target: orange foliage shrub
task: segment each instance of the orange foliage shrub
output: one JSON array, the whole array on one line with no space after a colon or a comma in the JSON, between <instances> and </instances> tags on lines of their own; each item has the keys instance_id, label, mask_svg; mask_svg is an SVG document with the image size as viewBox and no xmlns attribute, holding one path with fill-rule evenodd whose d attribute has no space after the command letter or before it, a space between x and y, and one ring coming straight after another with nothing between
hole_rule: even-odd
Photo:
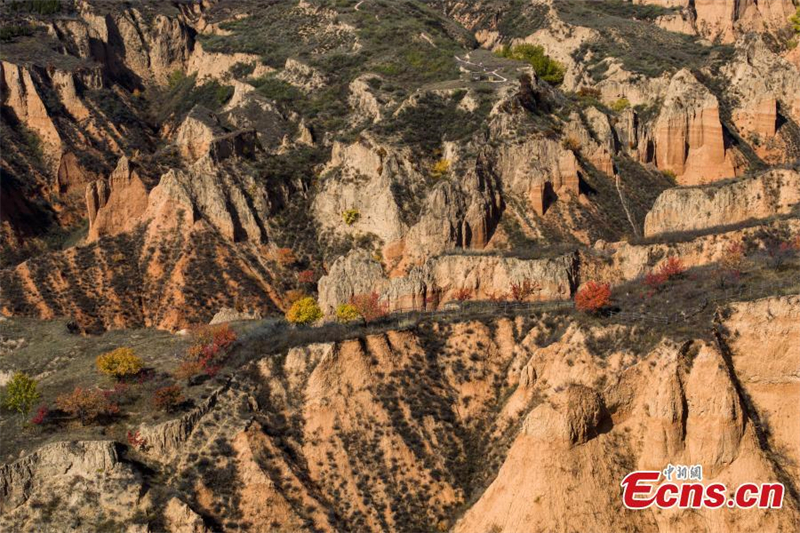
<instances>
[{"instance_id":1,"label":"orange foliage shrub","mask_svg":"<svg viewBox=\"0 0 800 533\"><path fill-rule=\"evenodd\" d=\"M82 425L86 425L91 422L95 421L102 416L110 416L119 412L119 407L115 404L110 402L106 394L102 391L98 389L84 389L80 387L76 387L72 393L65 393L57 397L56 402L56 406L61 410L73 416L80 418Z\"/></svg>"},{"instance_id":2,"label":"orange foliage shrub","mask_svg":"<svg viewBox=\"0 0 800 533\"><path fill-rule=\"evenodd\" d=\"M293 252L290 248L278 248L275 253L277 262L284 266L288 266L293 265L297 261L296 257Z\"/></svg>"},{"instance_id":3,"label":"orange foliage shrub","mask_svg":"<svg viewBox=\"0 0 800 533\"><path fill-rule=\"evenodd\" d=\"M511 282L511 297L515 300L519 302L525 301L527 299L535 293L541 290L541 285L537 282L533 282L527 279L520 283Z\"/></svg>"},{"instance_id":4,"label":"orange foliage shrub","mask_svg":"<svg viewBox=\"0 0 800 533\"><path fill-rule=\"evenodd\" d=\"M366 323L371 322L388 314L387 306L384 303L380 302L380 296L375 292L372 293L353 296L350 302L357 310Z\"/></svg>"},{"instance_id":5,"label":"orange foliage shrub","mask_svg":"<svg viewBox=\"0 0 800 533\"><path fill-rule=\"evenodd\" d=\"M590 281L575 296L575 305L578 310L592 313L597 312L609 304L611 292L609 283L603 284Z\"/></svg>"}]
</instances>

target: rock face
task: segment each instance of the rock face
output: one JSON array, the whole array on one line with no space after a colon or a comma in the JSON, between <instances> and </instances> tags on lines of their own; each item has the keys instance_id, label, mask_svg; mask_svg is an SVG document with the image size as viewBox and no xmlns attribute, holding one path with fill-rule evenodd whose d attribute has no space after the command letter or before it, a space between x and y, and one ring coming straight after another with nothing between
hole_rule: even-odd
<instances>
[{"instance_id":1,"label":"rock face","mask_svg":"<svg viewBox=\"0 0 800 533\"><path fill-rule=\"evenodd\" d=\"M329 274L319 280L320 305L326 316L333 316L337 305L350 302L353 296L376 293L389 311L428 310L436 309L453 300L511 300L513 284L523 286L527 281L532 291L523 298L528 301L568 299L577 283L577 270L574 256L562 256L551 259L527 260L486 255L442 255L428 259L423 265L413 268L407 276L390 278L386 277L380 264L362 250L338 259L331 267Z\"/></svg>"},{"instance_id":2,"label":"rock face","mask_svg":"<svg viewBox=\"0 0 800 533\"><path fill-rule=\"evenodd\" d=\"M663 233L698 230L734 224L751 219L762 219L777 215L790 213L800 201L800 173L793 170L773 170L755 176L738 179L724 184L690 188L678 188L667 190L659 196L645 221L645 235L650 236Z\"/></svg>"},{"instance_id":3,"label":"rock face","mask_svg":"<svg viewBox=\"0 0 800 533\"><path fill-rule=\"evenodd\" d=\"M87 238L88 242L96 241L102 235L115 235L133 229L147 208L148 198L148 191L132 164L126 157L122 157L119 161L116 168L107 181L99 180L88 185L86 191L86 203L89 221L89 232Z\"/></svg>"},{"instance_id":4,"label":"rock face","mask_svg":"<svg viewBox=\"0 0 800 533\"><path fill-rule=\"evenodd\" d=\"M731 177L735 174L731 155L725 146L717 99L686 70L681 70L672 79L659 115L654 127L655 160L659 169L673 172L681 185L690 185L708 182L723 178Z\"/></svg>"},{"instance_id":5,"label":"rock face","mask_svg":"<svg viewBox=\"0 0 800 533\"><path fill-rule=\"evenodd\" d=\"M36 133L47 147L49 156L59 152L61 147L61 138L37 90L29 70L21 66L3 61L0 64L0 79L2 79L2 105L10 108L19 120Z\"/></svg>"},{"instance_id":6,"label":"rock face","mask_svg":"<svg viewBox=\"0 0 800 533\"><path fill-rule=\"evenodd\" d=\"M793 159L791 145L792 141L786 142L786 135L777 135L788 129L784 123L786 118L796 122L800 119L800 77L798 68L771 51L761 35L751 34L737 43L735 60L726 66L725 73L730 80L732 93L736 98L736 104L732 114L733 122L741 134L752 141L758 155L770 162L781 163L791 163Z\"/></svg>"},{"instance_id":7,"label":"rock face","mask_svg":"<svg viewBox=\"0 0 800 533\"><path fill-rule=\"evenodd\" d=\"M777 475L774 465L761 450L753 426L745 423L746 413L743 402L725 369L723 356L715 346L701 343L692 349L696 354L690 367L680 346L660 345L641 363L623 372L618 385L607 388L603 395L611 415L604 419L602 403L592 391L571 384L555 399L536 408L528 415L523 430L515 440L496 478L477 502L455 526L455 531L532 531L542 529L583 529L588 521L599 529L624 526L642 530L667 530L679 521L701 527L723 530L756 527L778 530L794 518L796 510L786 510L770 516L741 515L735 511L701 511L697 517L685 512L633 513L621 506L616 481L632 469L658 469L660 464L702 464L704 477L735 486L753 475L774 479ZM552 380L552 374L537 366L537 381ZM641 432L644 440L628 439L623 434ZM576 498L585 503L580 506L561 507L566 502L574 502ZM594 495L583 499L583 491Z\"/></svg>"},{"instance_id":8,"label":"rock face","mask_svg":"<svg viewBox=\"0 0 800 533\"><path fill-rule=\"evenodd\" d=\"M697 33L710 40L720 40L724 42L733 42L738 35L755 31L760 32L777 33L786 27L788 18L796 11L791 0L771 0L760 2L753 0L746 0L742 2L703 0L692 2L685 0L636 0L636 3L660 5L666 7L681 8L689 20L678 28L690 33Z\"/></svg>"},{"instance_id":9,"label":"rock face","mask_svg":"<svg viewBox=\"0 0 800 533\"><path fill-rule=\"evenodd\" d=\"M107 15L100 12L89 2L82 2L79 17L53 20L50 31L70 53L101 63L114 75L134 86L139 86L147 82L166 84L170 74L177 70L183 70L190 56L194 41L192 31L180 18L157 14L149 20L137 8L130 8Z\"/></svg>"},{"instance_id":10,"label":"rock face","mask_svg":"<svg viewBox=\"0 0 800 533\"><path fill-rule=\"evenodd\" d=\"M364 139L349 145L334 143L332 150L331 160L327 168L328 175L320 192L316 197L314 204L315 217L323 226L340 233L366 232L376 235L385 243L392 243L402 238L408 228L404 222L399 202L393 194L393 185L400 183L411 189L420 188L424 178L414 167L408 153L394 153L390 155L386 147ZM358 212L358 219L349 226L343 219L343 212L353 210Z\"/></svg>"},{"instance_id":11,"label":"rock face","mask_svg":"<svg viewBox=\"0 0 800 533\"><path fill-rule=\"evenodd\" d=\"M129 465L120 461L113 441L78 441L74 442L58 442L47 445L14 463L0 466L0 492L3 496L0 506L0 525L3 529L34 528L41 524L44 517L43 507L52 507L50 519L64 531L81 531L82 524L109 520L123 522L132 518L142 485L141 476Z\"/></svg>"},{"instance_id":12,"label":"rock face","mask_svg":"<svg viewBox=\"0 0 800 533\"><path fill-rule=\"evenodd\" d=\"M800 385L795 377L800 355L794 348L800 340L800 329L797 325L800 321L800 302L797 296L769 298L733 306L731 316L724 320L723 325L731 335L728 346L732 353L732 364L746 393L764 428L769 428L768 438L772 447L780 452L786 459L782 464L793 479L797 479L800 474L800 444L795 437L800 429L800 414L795 407L800 399ZM754 323L751 317L765 317Z\"/></svg>"},{"instance_id":13,"label":"rock face","mask_svg":"<svg viewBox=\"0 0 800 533\"><path fill-rule=\"evenodd\" d=\"M215 162L220 162L230 157L252 157L260 147L254 131L250 130L243 130L232 132L225 131L222 127L217 116L209 110L199 106L195 106L177 130L175 141L181 153L188 161L193 162L207 155Z\"/></svg>"},{"instance_id":14,"label":"rock face","mask_svg":"<svg viewBox=\"0 0 800 533\"><path fill-rule=\"evenodd\" d=\"M220 523L255 532L271 528L329 531L360 528L365 531L417 530L430 521L459 532L565 530L609 530L672 531L677 527L718 531L788 531L800 517L797 503L787 490L782 508L763 512L742 509L633 511L622 507L618 482L633 470L658 470L666 464L702 464L704 482L720 482L731 488L749 481L794 483L799 451L794 437L800 423L794 346L800 337L800 297L783 296L738 303L717 314L713 338L648 341L639 326L587 325L566 315L438 322L332 342L315 342L257 359L194 409L166 423L139 426L146 443L133 464L124 462L109 442L58 442L0 468L1 524L38 528L57 522L69 530L69 513L95 524L104 516L145 528L146 517L162 517L162 530L202 532ZM165 471L144 484L136 470L141 463ZM48 496L73 484L73 498L50 502ZM91 505L78 497L92 486L101 491ZM629 338L633 344L612 341Z\"/></svg>"},{"instance_id":15,"label":"rock face","mask_svg":"<svg viewBox=\"0 0 800 533\"><path fill-rule=\"evenodd\" d=\"M209 323L211 325L247 320L258 320L262 318L259 312L241 312L228 308L222 308L212 319Z\"/></svg>"},{"instance_id":16,"label":"rock face","mask_svg":"<svg viewBox=\"0 0 800 533\"><path fill-rule=\"evenodd\" d=\"M675 242L664 242L638 245L624 242L616 243L598 243L592 252L581 256L580 267L582 276L588 279L600 280L614 284L637 279L657 269L670 257L680 258L685 267L690 268L714 264L723 261L729 253L730 246L735 243L747 243L753 251L768 249L773 243L769 241L775 235L794 235L800 233L800 222L796 219L789 219L738 230L700 236L690 240Z\"/></svg>"}]
</instances>

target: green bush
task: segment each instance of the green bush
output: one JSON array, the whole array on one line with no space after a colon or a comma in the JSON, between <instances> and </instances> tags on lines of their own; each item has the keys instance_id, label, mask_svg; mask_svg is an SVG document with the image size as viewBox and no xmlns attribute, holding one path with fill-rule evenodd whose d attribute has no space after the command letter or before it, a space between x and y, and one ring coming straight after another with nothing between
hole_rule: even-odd
<instances>
[{"instance_id":1,"label":"green bush","mask_svg":"<svg viewBox=\"0 0 800 533\"><path fill-rule=\"evenodd\" d=\"M10 41L19 36L28 36L32 35L34 30L33 27L26 25L10 25L0 28L0 42L5 42Z\"/></svg>"},{"instance_id":2,"label":"green bush","mask_svg":"<svg viewBox=\"0 0 800 533\"><path fill-rule=\"evenodd\" d=\"M13 410L25 415L29 412L33 405L42 396L37 389L37 382L26 374L22 372L17 372L6 385L2 400L3 407Z\"/></svg>"},{"instance_id":3,"label":"green bush","mask_svg":"<svg viewBox=\"0 0 800 533\"><path fill-rule=\"evenodd\" d=\"M295 302L294 303L286 314L287 321L294 324L309 324L321 319L323 315L321 310L315 299L309 296L300 299Z\"/></svg>"},{"instance_id":4,"label":"green bush","mask_svg":"<svg viewBox=\"0 0 800 533\"><path fill-rule=\"evenodd\" d=\"M10 11L17 12L36 13L40 15L45 15L54 14L60 12L62 7L61 0L14 0L8 4Z\"/></svg>"},{"instance_id":5,"label":"green bush","mask_svg":"<svg viewBox=\"0 0 800 533\"><path fill-rule=\"evenodd\" d=\"M565 71L564 65L546 55L542 46L524 43L513 47L504 46L498 55L507 58L526 62L532 65L538 77L547 82L553 85L557 85L563 82Z\"/></svg>"},{"instance_id":6,"label":"green bush","mask_svg":"<svg viewBox=\"0 0 800 533\"><path fill-rule=\"evenodd\" d=\"M152 102L151 113L156 122L160 124L174 116L179 120L196 105L201 105L213 111L220 109L233 95L233 87L222 84L214 80L198 85L196 75L187 76L181 71L175 71L169 75L166 89L155 88L147 90L155 92L148 98Z\"/></svg>"},{"instance_id":7,"label":"green bush","mask_svg":"<svg viewBox=\"0 0 800 533\"><path fill-rule=\"evenodd\" d=\"M344 323L354 321L360 319L361 315L357 308L352 304L344 303L346 304L341 304L336 308L336 312L337 320Z\"/></svg>"},{"instance_id":8,"label":"green bush","mask_svg":"<svg viewBox=\"0 0 800 533\"><path fill-rule=\"evenodd\" d=\"M620 98L612 103L610 107L614 111L619 113L630 107L630 101L625 98Z\"/></svg>"}]
</instances>

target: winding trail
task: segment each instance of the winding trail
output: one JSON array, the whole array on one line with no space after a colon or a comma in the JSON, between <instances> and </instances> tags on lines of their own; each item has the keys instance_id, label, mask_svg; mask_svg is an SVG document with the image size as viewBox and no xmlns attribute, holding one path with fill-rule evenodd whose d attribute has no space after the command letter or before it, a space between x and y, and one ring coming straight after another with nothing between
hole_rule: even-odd
<instances>
[{"instance_id":1,"label":"winding trail","mask_svg":"<svg viewBox=\"0 0 800 533\"><path fill-rule=\"evenodd\" d=\"M492 76L496 76L500 80L487 80L488 82L493 83L504 83L508 81L508 79L502 75L498 73L499 68L491 71L485 67L481 64L477 64L468 60L460 58L457 55L453 57L460 63L480 68L482 73L488 74ZM471 71L469 72L473 73L476 71Z\"/></svg>"}]
</instances>

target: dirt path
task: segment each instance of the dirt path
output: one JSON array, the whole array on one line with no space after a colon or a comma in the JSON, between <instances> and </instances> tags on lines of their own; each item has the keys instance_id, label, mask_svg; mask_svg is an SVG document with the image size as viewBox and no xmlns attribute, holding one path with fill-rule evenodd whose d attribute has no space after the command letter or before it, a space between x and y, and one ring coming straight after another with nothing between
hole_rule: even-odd
<instances>
[{"instance_id":1,"label":"dirt path","mask_svg":"<svg viewBox=\"0 0 800 533\"><path fill-rule=\"evenodd\" d=\"M463 59L457 56L453 57L460 63L476 67L482 70L481 72L492 76L496 76L500 80L486 80L492 83L504 83L508 81L507 78L498 73L499 68L491 71L485 67L481 64L477 64L465 59ZM469 71L474 73L476 71Z\"/></svg>"}]
</instances>

